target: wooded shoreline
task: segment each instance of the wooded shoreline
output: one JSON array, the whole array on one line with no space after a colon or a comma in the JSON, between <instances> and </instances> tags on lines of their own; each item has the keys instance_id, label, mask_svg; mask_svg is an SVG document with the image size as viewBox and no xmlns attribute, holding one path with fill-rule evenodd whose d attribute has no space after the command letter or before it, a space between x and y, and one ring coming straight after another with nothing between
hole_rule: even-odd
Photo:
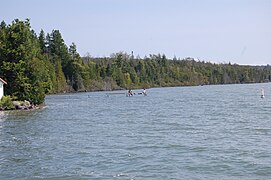
<instances>
[{"instance_id":1,"label":"wooded shoreline","mask_svg":"<svg viewBox=\"0 0 271 180\"><path fill-rule=\"evenodd\" d=\"M77 51L75 43L73 43L68 47L65 43L59 30L52 30L52 32L47 34L42 30L38 34L31 28L29 19L22 21L17 19L8 25L3 20L0 26L0 78L4 79L7 83L4 87L5 91L5 95L9 95L14 100L28 101L35 105L43 103L46 94L51 94L67 92L102 91L109 91L113 90L158 87L189 86L221 84L263 83L262 82L271 82L271 68L269 65L261 66L246 66L229 63L217 64L202 60L191 58L185 58L181 59L176 57L172 59L167 58L165 54L153 54L143 57L144 58L124 52L113 53L110 57L97 58L89 56L81 57Z\"/></svg>"}]
</instances>

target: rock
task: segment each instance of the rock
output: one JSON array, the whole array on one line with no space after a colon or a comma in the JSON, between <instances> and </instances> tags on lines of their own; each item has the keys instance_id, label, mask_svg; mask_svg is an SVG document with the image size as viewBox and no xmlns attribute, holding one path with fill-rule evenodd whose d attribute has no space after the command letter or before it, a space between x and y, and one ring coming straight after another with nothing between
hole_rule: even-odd
<instances>
[{"instance_id":1,"label":"rock","mask_svg":"<svg viewBox=\"0 0 271 180\"><path fill-rule=\"evenodd\" d=\"M22 107L20 103L21 102L15 101L13 101L13 105L15 106L15 109L22 109Z\"/></svg>"},{"instance_id":2,"label":"rock","mask_svg":"<svg viewBox=\"0 0 271 180\"><path fill-rule=\"evenodd\" d=\"M2 108L0 105L0 111L11 110L28 110L35 109L39 109L39 106L34 105L36 104L29 103L31 102L24 100L26 101L12 101L13 106L11 107L2 106Z\"/></svg>"},{"instance_id":3,"label":"rock","mask_svg":"<svg viewBox=\"0 0 271 180\"><path fill-rule=\"evenodd\" d=\"M24 103L24 105L30 106L31 104L29 101L25 100Z\"/></svg>"}]
</instances>

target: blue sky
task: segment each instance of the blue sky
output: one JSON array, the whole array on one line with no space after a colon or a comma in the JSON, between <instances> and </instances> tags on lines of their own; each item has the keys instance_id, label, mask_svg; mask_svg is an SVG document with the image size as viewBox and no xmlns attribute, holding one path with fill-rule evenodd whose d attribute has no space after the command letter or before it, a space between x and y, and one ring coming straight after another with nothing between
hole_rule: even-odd
<instances>
[{"instance_id":1,"label":"blue sky","mask_svg":"<svg viewBox=\"0 0 271 180\"><path fill-rule=\"evenodd\" d=\"M49 0L45 1L39 0L10 0L1 2L0 11L0 21L4 20L8 25L16 18L23 20L30 17L32 28L38 33L42 28L46 33L50 33L53 29L57 29L61 32L66 44L70 45L73 41L77 45L77 49L82 57L88 53L93 56L110 56L110 54L122 51L129 53L133 52L141 57L151 54L164 53L169 58L175 57L180 58L192 57L197 59L219 63L229 62L238 64L261 65L271 64L271 0Z\"/></svg>"}]
</instances>

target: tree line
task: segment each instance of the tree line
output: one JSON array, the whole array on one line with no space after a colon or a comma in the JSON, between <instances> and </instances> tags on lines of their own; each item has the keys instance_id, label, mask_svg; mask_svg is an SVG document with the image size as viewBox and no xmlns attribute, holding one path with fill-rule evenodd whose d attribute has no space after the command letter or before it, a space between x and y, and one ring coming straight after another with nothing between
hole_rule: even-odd
<instances>
[{"instance_id":1,"label":"tree line","mask_svg":"<svg viewBox=\"0 0 271 180\"><path fill-rule=\"evenodd\" d=\"M42 30L37 34L31 28L29 19L22 21L17 19L8 25L3 20L0 26L0 77L9 83L5 87L5 94L11 96L15 99L23 100L27 100L35 104L39 104L43 102L46 94L81 91L114 90L119 89L176 86L185 86L215 84L252 83L269 82L271 79L271 70L270 66L243 66L235 64L217 64L201 61L197 61L193 58L179 59L176 58L170 59L163 54L150 55L143 58L135 57L131 54L123 52L115 53L109 57L97 58L89 56L81 57L78 52L74 43L69 46L66 45L59 30L52 30L52 32L47 34Z\"/></svg>"}]
</instances>

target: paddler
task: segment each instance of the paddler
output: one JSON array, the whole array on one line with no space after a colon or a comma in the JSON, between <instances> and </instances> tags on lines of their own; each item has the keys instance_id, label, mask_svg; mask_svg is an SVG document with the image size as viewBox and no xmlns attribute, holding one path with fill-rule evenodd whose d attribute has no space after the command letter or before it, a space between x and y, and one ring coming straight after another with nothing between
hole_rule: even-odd
<instances>
[{"instance_id":1,"label":"paddler","mask_svg":"<svg viewBox=\"0 0 271 180\"><path fill-rule=\"evenodd\" d=\"M147 95L146 90L144 87L142 93L145 97Z\"/></svg>"},{"instance_id":2,"label":"paddler","mask_svg":"<svg viewBox=\"0 0 271 180\"><path fill-rule=\"evenodd\" d=\"M128 96L133 96L132 90L130 88L128 91Z\"/></svg>"}]
</instances>

